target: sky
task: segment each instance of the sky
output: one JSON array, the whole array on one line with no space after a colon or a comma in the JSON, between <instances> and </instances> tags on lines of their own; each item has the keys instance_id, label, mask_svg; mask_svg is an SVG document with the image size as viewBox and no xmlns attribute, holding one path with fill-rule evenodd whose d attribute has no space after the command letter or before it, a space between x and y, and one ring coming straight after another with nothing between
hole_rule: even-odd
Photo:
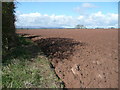
<instances>
[{"instance_id":1,"label":"sky","mask_svg":"<svg viewBox=\"0 0 120 90\"><path fill-rule=\"evenodd\" d=\"M103 28L114 27L118 27L118 3L116 2L20 2L16 4L16 18L17 20L15 24L17 25L15 26L21 26L21 27L25 26L29 26L38 27L36 26L43 27L58 27L73 28L78 24L86 26L88 28L94 28L98 27Z\"/></svg>"}]
</instances>

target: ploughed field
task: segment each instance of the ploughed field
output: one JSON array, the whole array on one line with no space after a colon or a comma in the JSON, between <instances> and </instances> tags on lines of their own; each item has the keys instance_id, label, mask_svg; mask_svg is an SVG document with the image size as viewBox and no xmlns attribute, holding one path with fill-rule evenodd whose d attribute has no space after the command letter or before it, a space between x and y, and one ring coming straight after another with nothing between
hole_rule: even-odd
<instances>
[{"instance_id":1,"label":"ploughed field","mask_svg":"<svg viewBox=\"0 0 120 90\"><path fill-rule=\"evenodd\" d=\"M118 86L118 30L116 29L67 29L32 29L30 30L17 30L18 35L19 34L23 34L23 36L29 38L39 45L46 56L48 57L52 64L55 69L56 73L62 80L65 84L65 87L70 88L117 88Z\"/></svg>"}]
</instances>

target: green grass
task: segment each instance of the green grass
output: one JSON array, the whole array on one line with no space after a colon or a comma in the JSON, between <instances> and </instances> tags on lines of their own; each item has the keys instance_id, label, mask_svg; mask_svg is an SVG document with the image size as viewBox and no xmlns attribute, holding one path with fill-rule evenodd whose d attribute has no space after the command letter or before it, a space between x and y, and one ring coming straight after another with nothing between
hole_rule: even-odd
<instances>
[{"instance_id":1,"label":"green grass","mask_svg":"<svg viewBox=\"0 0 120 90\"><path fill-rule=\"evenodd\" d=\"M2 80L3 88L31 88L31 87L34 88L48 88L46 87L52 88L52 87L56 88L63 87L58 84L60 84L61 80L59 80L56 76L54 72L50 67L50 64L47 59L43 58L38 58L40 57L33 59L35 60L34 62L28 61L23 62L19 60L14 60L12 64L8 64L7 66L3 66L2 71L3 71L2 74ZM57 83L58 81L59 83Z\"/></svg>"},{"instance_id":2,"label":"green grass","mask_svg":"<svg viewBox=\"0 0 120 90\"><path fill-rule=\"evenodd\" d=\"M39 52L33 57L32 58L33 51L31 50L37 49L37 50L38 52L38 47L32 47L35 45L31 42L30 42L26 44L24 39L24 44L22 45L17 47L8 57L5 61L2 66L2 88L63 88L64 86L65 85L61 84L62 82L56 75L53 68L52 70L50 67L50 63L46 57ZM22 44L23 40L21 43ZM24 48L23 46L24 45Z\"/></svg>"}]
</instances>

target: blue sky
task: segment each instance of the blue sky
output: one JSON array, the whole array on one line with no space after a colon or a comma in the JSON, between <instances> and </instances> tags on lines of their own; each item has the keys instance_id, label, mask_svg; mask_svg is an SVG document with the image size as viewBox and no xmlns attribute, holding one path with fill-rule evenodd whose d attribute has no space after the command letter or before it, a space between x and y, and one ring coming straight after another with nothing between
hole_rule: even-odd
<instances>
[{"instance_id":1,"label":"blue sky","mask_svg":"<svg viewBox=\"0 0 120 90\"><path fill-rule=\"evenodd\" d=\"M27 13L38 12L42 14L46 14L50 15L52 14L61 15L65 14L63 15L70 15L74 16L79 15L79 13L75 13L74 9L77 7L79 7L85 2L21 2L17 4L17 7L16 11L19 11L23 13ZM102 11L104 13L118 13L118 3L116 2L91 2L89 3L95 6L95 8L87 8L87 12L88 14L90 13L94 13L98 11Z\"/></svg>"},{"instance_id":2,"label":"blue sky","mask_svg":"<svg viewBox=\"0 0 120 90\"><path fill-rule=\"evenodd\" d=\"M48 25L49 26L47 27L52 26L53 22L47 21L44 22L43 19L45 19L45 17L49 18L49 20L57 20L57 22L53 24L56 24L55 26L53 25L53 27L57 26L62 27L64 26L69 27L73 27L77 24L86 24L84 25L90 27L90 25L97 27L104 27L117 26L117 19L118 7L118 3L116 2L21 2L17 4L16 13L18 20L16 23L17 26L21 26L23 25L28 26L26 25L32 24L34 26L40 26L40 25L45 26L44 24ZM110 20L109 22L107 20L106 22L104 26L101 24L100 26L101 21L99 21L101 17L103 21L106 16L107 17L108 16L109 17L108 20ZM26 16L27 19L26 19L28 22L30 24L25 25L23 21L22 23L23 18L24 20ZM73 21L73 26L72 23L69 25L67 23L68 21L69 23L69 19ZM92 22L91 24L88 23L85 19L85 18ZM30 15L35 15L32 18L32 20L28 20L29 19L31 19L31 17ZM65 18L67 18L66 23L65 23L61 23L64 22ZM96 19L97 21L95 22L92 21L96 21L93 19ZM99 24L97 25L98 24L95 25L96 22ZM63 19L62 21L58 19ZM38 18L39 18L39 20L35 19ZM114 17L115 15L115 19L114 21ZM39 25L37 24L38 21ZM111 23L108 23L110 22L111 20ZM109 19L111 18L112 20ZM50 23L52 24L47 24ZM105 19L106 21L107 19ZM92 19L94 20L91 20Z\"/></svg>"}]
</instances>

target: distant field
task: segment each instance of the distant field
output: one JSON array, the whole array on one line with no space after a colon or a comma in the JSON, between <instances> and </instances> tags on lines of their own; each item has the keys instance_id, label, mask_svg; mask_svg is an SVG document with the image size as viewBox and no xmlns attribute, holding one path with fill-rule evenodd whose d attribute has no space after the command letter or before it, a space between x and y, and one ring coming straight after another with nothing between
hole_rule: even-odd
<instances>
[{"instance_id":1,"label":"distant field","mask_svg":"<svg viewBox=\"0 0 120 90\"><path fill-rule=\"evenodd\" d=\"M117 43L118 34L118 30L116 29L104 29L106 30L102 29L32 29L30 30L17 30L17 33L24 33L28 34L41 35L41 37L55 37L68 38L72 38L79 41L94 43L99 44L107 44L107 42L111 42L112 43L110 44ZM96 42L91 42L94 41ZM115 45L117 44L113 44Z\"/></svg>"}]
</instances>

